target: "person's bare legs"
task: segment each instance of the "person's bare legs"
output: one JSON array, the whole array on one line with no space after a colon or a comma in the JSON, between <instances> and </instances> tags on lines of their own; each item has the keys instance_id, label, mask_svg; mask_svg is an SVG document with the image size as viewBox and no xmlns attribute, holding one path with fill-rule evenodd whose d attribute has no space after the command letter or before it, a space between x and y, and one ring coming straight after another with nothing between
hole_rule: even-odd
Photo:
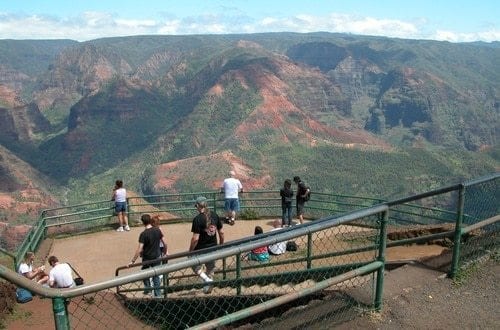
<instances>
[{"instance_id":1,"label":"person's bare legs","mask_svg":"<svg viewBox=\"0 0 500 330\"><path fill-rule=\"evenodd\" d=\"M124 216L123 212L118 212L117 217L118 217L119 227L123 227L124 225L124 220L123 218Z\"/></svg>"},{"instance_id":2,"label":"person's bare legs","mask_svg":"<svg viewBox=\"0 0 500 330\"><path fill-rule=\"evenodd\" d=\"M124 226L128 226L128 218L125 212L122 212L123 224Z\"/></svg>"},{"instance_id":3,"label":"person's bare legs","mask_svg":"<svg viewBox=\"0 0 500 330\"><path fill-rule=\"evenodd\" d=\"M121 226L123 226L124 230L129 231L130 229L129 225L128 224L128 220L127 216L125 212L120 212L121 216Z\"/></svg>"},{"instance_id":4,"label":"person's bare legs","mask_svg":"<svg viewBox=\"0 0 500 330\"><path fill-rule=\"evenodd\" d=\"M236 213L234 210L228 210L226 213L226 220L228 224L233 225L234 225L235 221L235 217Z\"/></svg>"},{"instance_id":5,"label":"person's bare legs","mask_svg":"<svg viewBox=\"0 0 500 330\"><path fill-rule=\"evenodd\" d=\"M49 277L45 272L41 274L37 279L37 283L43 285L43 284L47 284L49 280Z\"/></svg>"}]
</instances>

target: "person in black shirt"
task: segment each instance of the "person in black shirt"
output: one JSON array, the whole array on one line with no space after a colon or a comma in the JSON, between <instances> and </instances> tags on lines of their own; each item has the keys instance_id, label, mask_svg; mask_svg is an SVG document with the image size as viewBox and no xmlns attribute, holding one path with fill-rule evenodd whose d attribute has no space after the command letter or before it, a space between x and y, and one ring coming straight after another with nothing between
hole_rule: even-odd
<instances>
[{"instance_id":1,"label":"person in black shirt","mask_svg":"<svg viewBox=\"0 0 500 330\"><path fill-rule=\"evenodd\" d=\"M160 243L166 245L163 239L163 234L159 228L152 226L151 216L148 214L144 214L141 216L141 220L146 229L139 235L139 243L133 258L131 264L135 263L136 259L140 256L142 257L142 262L160 259ZM152 280L154 288L154 297L161 297L160 280L159 276L153 276ZM148 296L151 292L151 282L149 278L143 280L145 288L144 289L144 294ZM160 260L156 263L151 263L146 265L142 265L141 270L160 265Z\"/></svg>"},{"instance_id":2,"label":"person in black shirt","mask_svg":"<svg viewBox=\"0 0 500 330\"><path fill-rule=\"evenodd\" d=\"M215 246L218 244L217 235L219 236L219 244L224 244L224 234L222 222L217 214L209 209L206 197L201 196L196 199L195 207L199 213L194 219L193 218L191 231L193 234L190 243L189 251L193 251ZM204 272L201 264L193 268L194 272L203 279L204 282L209 283L213 281L213 276L215 269L215 261L212 261L205 263L205 272ZM206 293L210 293L213 286L207 285L202 289Z\"/></svg>"},{"instance_id":3,"label":"person in black shirt","mask_svg":"<svg viewBox=\"0 0 500 330\"><path fill-rule=\"evenodd\" d=\"M309 192L309 190L305 184L300 178L299 176L294 176L293 180L297 185L296 206L297 215L301 224L303 224L303 219L304 207L306 199L306 197Z\"/></svg>"},{"instance_id":4,"label":"person in black shirt","mask_svg":"<svg viewBox=\"0 0 500 330\"><path fill-rule=\"evenodd\" d=\"M284 182L284 187L280 189L281 202L282 210L282 218L281 227L288 226L292 226L292 204L294 192L291 186L291 180L287 179Z\"/></svg>"}]
</instances>

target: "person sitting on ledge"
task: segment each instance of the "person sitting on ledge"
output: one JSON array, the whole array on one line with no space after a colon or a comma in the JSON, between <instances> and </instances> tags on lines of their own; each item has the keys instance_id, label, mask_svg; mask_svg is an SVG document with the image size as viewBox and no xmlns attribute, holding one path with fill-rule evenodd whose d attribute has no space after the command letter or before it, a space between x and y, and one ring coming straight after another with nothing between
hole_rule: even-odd
<instances>
[{"instance_id":1,"label":"person sitting on ledge","mask_svg":"<svg viewBox=\"0 0 500 330\"><path fill-rule=\"evenodd\" d=\"M23 261L19 267L18 273L31 280L33 280L42 285L47 283L49 280L49 276L45 272L45 267L46 266L42 265L36 268L33 268L34 258L35 260L35 254L32 252L27 252Z\"/></svg>"},{"instance_id":2,"label":"person sitting on ledge","mask_svg":"<svg viewBox=\"0 0 500 330\"><path fill-rule=\"evenodd\" d=\"M52 268L49 273L49 283L50 287L57 288L71 288L76 286L75 282L74 282L72 274L72 270L69 264L65 263L61 263L56 256L50 256L48 260L49 263Z\"/></svg>"}]
</instances>

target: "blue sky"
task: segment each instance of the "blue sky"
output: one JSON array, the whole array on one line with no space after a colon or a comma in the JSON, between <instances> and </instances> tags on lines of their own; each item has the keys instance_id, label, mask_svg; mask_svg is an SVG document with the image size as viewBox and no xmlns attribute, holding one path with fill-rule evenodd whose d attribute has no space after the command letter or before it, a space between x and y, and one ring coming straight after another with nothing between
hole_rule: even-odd
<instances>
[{"instance_id":1,"label":"blue sky","mask_svg":"<svg viewBox=\"0 0 500 330\"><path fill-rule=\"evenodd\" d=\"M415 39L447 40L451 42L500 41L500 0L478 0L474 1L422 0L311 0L307 1L289 0L197 0L145 0L141 1L115 0L0 0L0 39L71 39L82 41L111 36L146 35L165 34L170 35L247 33L291 31L296 32L310 32L325 31Z\"/></svg>"}]
</instances>

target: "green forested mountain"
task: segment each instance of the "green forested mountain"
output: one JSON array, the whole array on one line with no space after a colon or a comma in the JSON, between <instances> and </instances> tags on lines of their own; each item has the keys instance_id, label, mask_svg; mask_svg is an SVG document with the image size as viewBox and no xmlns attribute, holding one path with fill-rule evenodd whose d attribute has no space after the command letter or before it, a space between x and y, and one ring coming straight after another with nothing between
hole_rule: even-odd
<instances>
[{"instance_id":1,"label":"green forested mountain","mask_svg":"<svg viewBox=\"0 0 500 330\"><path fill-rule=\"evenodd\" d=\"M24 41L0 40L0 142L5 152L21 159L51 182L54 200L65 203L107 198L115 178L124 178L128 189L139 194L217 189L229 169L234 168L248 189L277 189L285 178L300 175L316 190L385 198L415 193L499 170L500 92L500 50L497 43L453 43L322 33L305 34L272 33L242 35L154 36L108 38L79 43L72 41ZM33 179L12 173L8 157L2 157L0 172L9 184L0 188L0 193L14 199Z\"/></svg>"}]
</instances>

